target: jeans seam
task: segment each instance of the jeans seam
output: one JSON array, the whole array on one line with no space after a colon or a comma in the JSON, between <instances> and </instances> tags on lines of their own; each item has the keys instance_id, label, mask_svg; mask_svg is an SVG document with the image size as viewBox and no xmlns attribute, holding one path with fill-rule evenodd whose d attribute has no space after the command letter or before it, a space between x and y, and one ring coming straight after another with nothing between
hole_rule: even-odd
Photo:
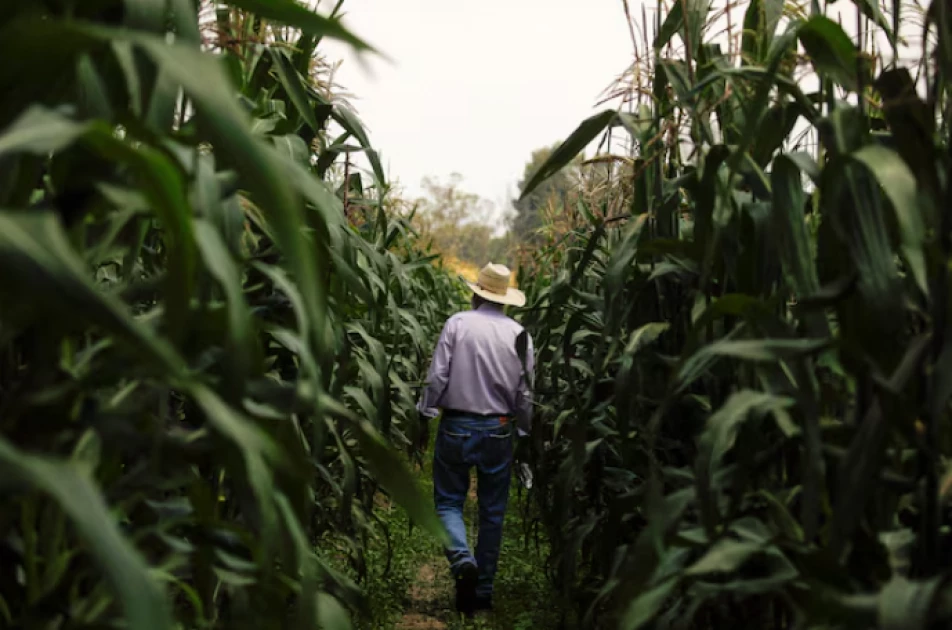
<instances>
[{"instance_id":1,"label":"jeans seam","mask_svg":"<svg viewBox=\"0 0 952 630\"><path fill-rule=\"evenodd\" d=\"M472 434L462 433L458 433L454 432L444 429L443 431L444 435L451 437L467 439L473 436Z\"/></svg>"}]
</instances>

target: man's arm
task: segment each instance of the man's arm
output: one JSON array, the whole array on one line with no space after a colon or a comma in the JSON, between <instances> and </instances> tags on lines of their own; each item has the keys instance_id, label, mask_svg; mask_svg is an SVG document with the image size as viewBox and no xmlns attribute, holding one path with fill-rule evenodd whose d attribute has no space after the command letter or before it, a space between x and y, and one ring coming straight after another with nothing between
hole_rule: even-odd
<instances>
[{"instance_id":1,"label":"man's arm","mask_svg":"<svg viewBox=\"0 0 952 630\"><path fill-rule=\"evenodd\" d=\"M534 348L531 336L526 331L526 348L524 370L517 392L516 398L517 432L521 435L527 435L531 428L533 399L532 390L534 379Z\"/></svg>"},{"instance_id":2,"label":"man's arm","mask_svg":"<svg viewBox=\"0 0 952 630\"><path fill-rule=\"evenodd\" d=\"M453 344L454 323L451 318L444 326L436 346L428 372L426 384L422 392L417 408L422 418L427 420L436 417L439 413L438 404L447 386L449 378Z\"/></svg>"}]
</instances>

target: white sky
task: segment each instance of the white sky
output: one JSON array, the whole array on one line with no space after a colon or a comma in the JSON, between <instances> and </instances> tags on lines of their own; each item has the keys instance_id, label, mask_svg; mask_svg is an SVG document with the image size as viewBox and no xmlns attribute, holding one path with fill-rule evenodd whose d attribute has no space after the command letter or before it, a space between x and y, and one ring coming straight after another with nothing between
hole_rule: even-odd
<instances>
[{"instance_id":1,"label":"white sky","mask_svg":"<svg viewBox=\"0 0 952 630\"><path fill-rule=\"evenodd\" d=\"M345 61L335 78L352 97L351 101L367 128L391 180L398 183L409 196L422 195L421 180L428 175L444 181L455 171L463 176L462 188L492 202L502 211L518 193L517 183L533 150L564 140L584 118L609 105L595 107L603 92L632 61L632 46L622 0L344 0L344 24L392 60L366 55L360 61L344 44L328 41L322 47L327 57ZM853 3L842 1L830 7L829 17L842 23L848 35L855 35L856 13ZM912 48L903 48L903 57L913 62L919 54L916 20L904 21L903 35L910 38ZM914 8L921 0L902 0L904 19L922 10ZM628 0L640 29L641 0ZM739 25L747 2L741 1L734 14ZM325 13L336 0L324 0L320 10ZM882 50L888 49L884 35L876 33ZM653 21L656 2L652 1L647 15ZM723 23L712 30L721 33Z\"/></svg>"},{"instance_id":2,"label":"white sky","mask_svg":"<svg viewBox=\"0 0 952 630\"><path fill-rule=\"evenodd\" d=\"M630 62L632 51L622 0L345 0L343 22L393 61L370 57L363 67L344 45L328 41L322 48L329 57L345 60L336 78L354 97L352 103L363 120L392 180L397 180L410 195L420 194L420 182L425 175L445 179L454 171L464 176L462 187L502 206L518 192L516 185L533 150L562 140L584 119L596 111L595 104L606 87ZM632 10L640 10L638 0L632 1Z\"/></svg>"}]
</instances>

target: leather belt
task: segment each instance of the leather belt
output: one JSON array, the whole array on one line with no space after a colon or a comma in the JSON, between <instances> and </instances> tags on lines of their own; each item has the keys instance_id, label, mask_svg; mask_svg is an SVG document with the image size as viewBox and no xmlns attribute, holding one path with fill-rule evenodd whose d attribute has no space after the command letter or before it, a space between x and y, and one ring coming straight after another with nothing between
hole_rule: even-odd
<instances>
[{"instance_id":1,"label":"leather belt","mask_svg":"<svg viewBox=\"0 0 952 630\"><path fill-rule=\"evenodd\" d=\"M483 418L500 418L498 419L507 418L505 419L511 418L514 414L505 413L507 414L494 413L486 414L454 409L443 409L443 415L446 417L459 417L461 416Z\"/></svg>"}]
</instances>

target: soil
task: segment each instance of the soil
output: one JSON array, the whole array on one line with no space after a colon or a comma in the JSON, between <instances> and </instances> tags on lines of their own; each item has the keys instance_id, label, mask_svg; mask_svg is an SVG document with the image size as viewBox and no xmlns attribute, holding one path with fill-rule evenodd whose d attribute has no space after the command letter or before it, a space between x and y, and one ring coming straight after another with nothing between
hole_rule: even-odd
<instances>
[{"instance_id":1,"label":"soil","mask_svg":"<svg viewBox=\"0 0 952 630\"><path fill-rule=\"evenodd\" d=\"M451 601L450 582L443 558L434 558L421 565L417 573L416 579L409 592L409 605L401 620L394 627L398 630L438 630L447 628L446 617L451 613L446 604Z\"/></svg>"},{"instance_id":2,"label":"soil","mask_svg":"<svg viewBox=\"0 0 952 630\"><path fill-rule=\"evenodd\" d=\"M414 581L409 590L407 608L395 626L395 630L440 630L449 628L453 620L457 618L457 614L453 608L454 595L452 589L452 583L445 558L439 555L427 559L419 568ZM476 533L475 528L477 497L476 486L477 482L475 471L471 478L467 504L464 509L471 529L471 535L475 538Z\"/></svg>"}]
</instances>

